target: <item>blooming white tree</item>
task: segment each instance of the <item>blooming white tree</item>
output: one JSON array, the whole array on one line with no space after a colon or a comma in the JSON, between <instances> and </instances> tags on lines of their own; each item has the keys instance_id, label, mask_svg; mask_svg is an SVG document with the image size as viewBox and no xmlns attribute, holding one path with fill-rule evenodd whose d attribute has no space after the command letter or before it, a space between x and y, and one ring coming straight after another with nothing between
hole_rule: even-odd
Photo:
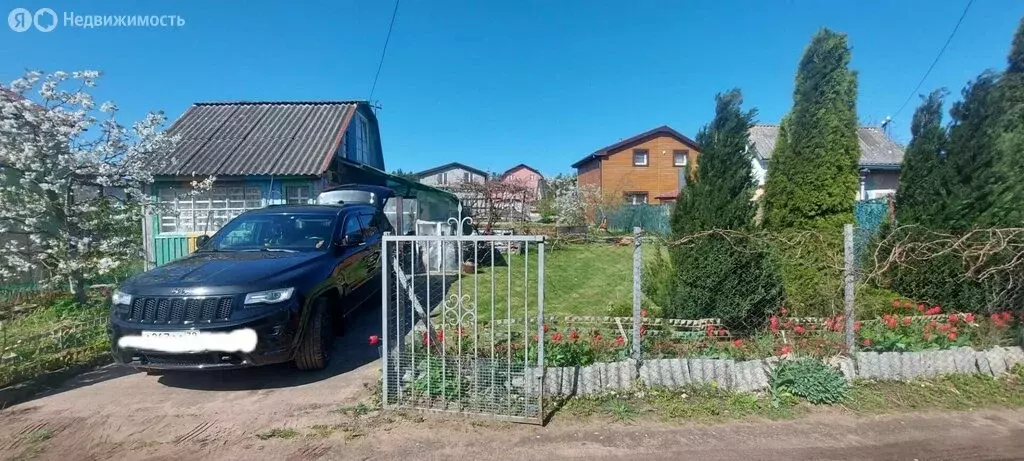
<instances>
[{"instance_id":1,"label":"blooming white tree","mask_svg":"<svg viewBox=\"0 0 1024 461\"><path fill-rule=\"evenodd\" d=\"M152 181L151 170L168 160L175 141L160 132L166 117L160 112L154 112L129 127L122 126L117 119L118 107L108 101L97 107L90 93L100 74L95 71L41 73L30 71L6 87L0 84L0 232L7 237L0 247L0 280L42 268L49 284L69 283L78 300L84 300L84 281L117 269L141 257L141 215L143 207L150 206L142 187Z\"/></svg>"}]
</instances>

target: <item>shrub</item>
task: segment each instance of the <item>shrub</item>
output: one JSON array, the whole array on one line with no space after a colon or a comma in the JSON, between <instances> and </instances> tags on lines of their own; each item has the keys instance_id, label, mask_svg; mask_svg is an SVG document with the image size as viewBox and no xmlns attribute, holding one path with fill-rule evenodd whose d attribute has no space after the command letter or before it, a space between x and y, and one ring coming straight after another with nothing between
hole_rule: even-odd
<instances>
[{"instance_id":1,"label":"shrub","mask_svg":"<svg viewBox=\"0 0 1024 461\"><path fill-rule=\"evenodd\" d=\"M642 291L646 299L660 310L671 304L671 291L674 271L667 248L661 245L651 245L652 249L644 251L645 257L642 275Z\"/></svg>"},{"instance_id":2,"label":"shrub","mask_svg":"<svg viewBox=\"0 0 1024 461\"><path fill-rule=\"evenodd\" d=\"M675 278L671 294L671 301L664 311L664 317L694 319L714 317L721 319L724 326L735 333L746 333L763 327L769 316L783 303L783 291L774 258L757 243L743 239L731 240L719 235L708 235L697 239L692 245L679 246L672 249Z\"/></svg>"},{"instance_id":3,"label":"shrub","mask_svg":"<svg viewBox=\"0 0 1024 461\"><path fill-rule=\"evenodd\" d=\"M774 404L780 401L787 395L792 395L804 398L813 404L829 404L838 403L844 400L849 390L848 384L839 371L817 359L804 358L784 362L772 370L770 378L770 388Z\"/></svg>"},{"instance_id":4,"label":"shrub","mask_svg":"<svg viewBox=\"0 0 1024 461\"><path fill-rule=\"evenodd\" d=\"M772 235L772 254L778 262L779 271L785 292L786 303L794 317L829 317L843 312L842 274L841 270L843 258L842 234L841 230L822 230L806 232L796 231L782 231Z\"/></svg>"}]
</instances>

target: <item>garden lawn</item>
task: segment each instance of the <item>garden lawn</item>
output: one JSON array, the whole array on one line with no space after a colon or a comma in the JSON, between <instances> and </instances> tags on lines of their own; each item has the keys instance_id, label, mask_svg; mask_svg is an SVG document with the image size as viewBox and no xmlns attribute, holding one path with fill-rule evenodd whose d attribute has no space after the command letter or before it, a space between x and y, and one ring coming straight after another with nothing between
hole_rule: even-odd
<instances>
[{"instance_id":1,"label":"garden lawn","mask_svg":"<svg viewBox=\"0 0 1024 461\"><path fill-rule=\"evenodd\" d=\"M577 245L561 245L545 253L544 312L546 316L608 316L612 309L632 309L632 247L607 244L581 244ZM493 273L488 265L481 264L478 274L462 277L462 293L472 295L477 290L479 321L486 322L490 319L492 275L494 280L495 318L504 318L510 301L512 318L522 321L525 308L531 318L535 318L537 311L537 262L535 246L530 246L529 268L524 267L524 256L512 254L509 266L494 267ZM523 278L529 270L529 287ZM452 287L449 293L457 292L458 285ZM509 278L511 274L511 298L509 294Z\"/></svg>"},{"instance_id":2,"label":"garden lawn","mask_svg":"<svg viewBox=\"0 0 1024 461\"><path fill-rule=\"evenodd\" d=\"M93 298L86 306L77 306L70 298L61 298L36 308L26 314L4 320L0 324L0 388L38 377L44 373L61 370L70 367L95 365L110 360L109 345L106 329L109 313L105 296L101 299Z\"/></svg>"}]
</instances>

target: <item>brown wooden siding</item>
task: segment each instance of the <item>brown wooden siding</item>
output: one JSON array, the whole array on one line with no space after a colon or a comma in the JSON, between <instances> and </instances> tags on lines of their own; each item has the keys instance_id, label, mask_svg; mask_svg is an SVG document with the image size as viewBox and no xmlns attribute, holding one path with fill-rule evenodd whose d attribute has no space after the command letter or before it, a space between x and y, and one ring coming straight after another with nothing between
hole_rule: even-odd
<instances>
[{"instance_id":1,"label":"brown wooden siding","mask_svg":"<svg viewBox=\"0 0 1024 461\"><path fill-rule=\"evenodd\" d=\"M673 161L673 152L677 150L688 150L688 163L694 172L699 154L696 150L672 136L660 135L612 152L601 160L600 173L600 184L604 195L622 195L626 192L647 192L649 204L663 201L656 198L660 195L670 195L674 197L679 188L679 169L687 167L675 167ZM648 150L648 166L633 166L633 152L638 149ZM583 177L583 168L580 168L580 177Z\"/></svg>"},{"instance_id":2,"label":"brown wooden siding","mask_svg":"<svg viewBox=\"0 0 1024 461\"><path fill-rule=\"evenodd\" d=\"M601 187L601 160L597 159L594 159L582 165L578 168L577 179L579 186L593 186L599 188Z\"/></svg>"}]
</instances>

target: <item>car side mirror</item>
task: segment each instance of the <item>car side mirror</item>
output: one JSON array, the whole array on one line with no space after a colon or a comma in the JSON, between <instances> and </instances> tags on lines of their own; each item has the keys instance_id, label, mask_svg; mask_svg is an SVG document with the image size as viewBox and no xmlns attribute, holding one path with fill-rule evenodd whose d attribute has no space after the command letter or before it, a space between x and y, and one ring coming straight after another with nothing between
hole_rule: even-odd
<instances>
[{"instance_id":1,"label":"car side mirror","mask_svg":"<svg viewBox=\"0 0 1024 461\"><path fill-rule=\"evenodd\" d=\"M341 246L346 247L357 246L363 244L365 240L364 236L360 233L356 233L344 236L341 240Z\"/></svg>"},{"instance_id":2,"label":"car side mirror","mask_svg":"<svg viewBox=\"0 0 1024 461\"><path fill-rule=\"evenodd\" d=\"M196 238L196 247L197 249L202 247L210 240L210 236L203 234L205 235L201 235Z\"/></svg>"}]
</instances>

